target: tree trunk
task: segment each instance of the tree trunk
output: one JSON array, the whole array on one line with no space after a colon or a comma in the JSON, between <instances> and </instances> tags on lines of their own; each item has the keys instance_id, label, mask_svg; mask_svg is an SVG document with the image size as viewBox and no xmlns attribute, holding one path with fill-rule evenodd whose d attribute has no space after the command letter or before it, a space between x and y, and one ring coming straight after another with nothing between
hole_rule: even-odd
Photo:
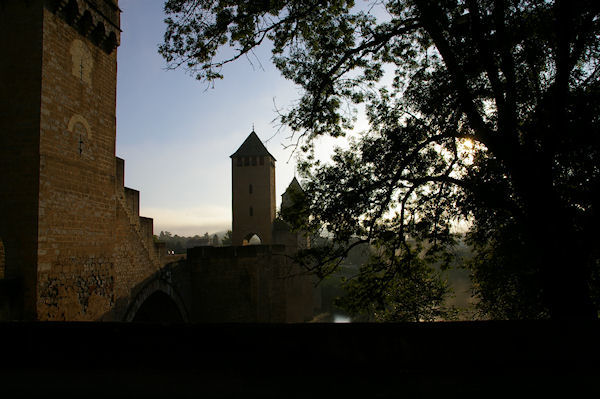
<instances>
[{"instance_id":1,"label":"tree trunk","mask_svg":"<svg viewBox=\"0 0 600 399\"><path fill-rule=\"evenodd\" d=\"M513 170L515 185L524 203L525 220L521 221L525 226L527 249L532 252L542 288L543 305L547 308L552 319L561 320L584 320L597 319L598 313L591 297L589 255L593 249L585 247L584 243L580 242L568 204L564 204L554 189L551 161L552 157L545 157L532 151L527 155L521 156L520 161Z\"/></svg>"},{"instance_id":2,"label":"tree trunk","mask_svg":"<svg viewBox=\"0 0 600 399\"><path fill-rule=\"evenodd\" d=\"M537 269L540 274L544 304L549 309L551 319L562 320L588 320L597 318L597 311L591 299L590 280L590 272L587 258L592 248L583 248L578 238L571 219L566 208L557 204L552 198L557 198L546 190L541 190L538 186L537 195L537 206L532 204L535 208L530 208L531 216L529 230L531 234L532 250L538 253L535 257L538 261ZM539 194L544 192L549 195L539 198Z\"/></svg>"},{"instance_id":3,"label":"tree trunk","mask_svg":"<svg viewBox=\"0 0 600 399\"><path fill-rule=\"evenodd\" d=\"M552 319L563 320L572 320L597 319L597 312L590 298L589 279L589 274L586 269L587 265L583 264L575 257L566 255L564 250L553 251L545 256L546 260L542 274L542 279L544 290L544 298ZM560 243L556 242L556 245L565 246L564 242Z\"/></svg>"}]
</instances>

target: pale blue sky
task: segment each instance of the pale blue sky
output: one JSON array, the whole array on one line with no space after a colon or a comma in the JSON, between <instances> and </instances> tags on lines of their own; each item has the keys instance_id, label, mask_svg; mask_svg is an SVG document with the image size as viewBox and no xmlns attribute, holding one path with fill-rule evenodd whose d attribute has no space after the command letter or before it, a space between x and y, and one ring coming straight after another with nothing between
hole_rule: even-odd
<instances>
[{"instance_id":1,"label":"pale blue sky","mask_svg":"<svg viewBox=\"0 0 600 399\"><path fill-rule=\"evenodd\" d=\"M289 161L291 150L283 150L289 130L272 137L277 129L274 99L278 107L288 107L298 96L297 89L289 82L283 79L272 65L268 49L260 50L257 54L264 70L251 65L247 60L241 60L224 69L225 79L216 83L215 88L206 90L206 85L181 71L166 71L164 59L156 52L164 31L163 0L120 0L122 33L118 56L117 112L117 156L125 159L125 183L129 187L139 190L141 215L154 218L155 235L164 229L182 235L210 233L229 229L231 225L231 165L229 156L235 151L251 131L253 123L258 136L264 141L271 138L265 145L277 160L277 201L295 174L293 160Z\"/></svg>"}]
</instances>

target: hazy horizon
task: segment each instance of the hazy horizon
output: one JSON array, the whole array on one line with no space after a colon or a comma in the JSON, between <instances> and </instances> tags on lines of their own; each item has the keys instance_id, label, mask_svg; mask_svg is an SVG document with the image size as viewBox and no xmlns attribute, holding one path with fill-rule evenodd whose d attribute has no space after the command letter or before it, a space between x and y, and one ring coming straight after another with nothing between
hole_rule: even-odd
<instances>
[{"instance_id":1,"label":"hazy horizon","mask_svg":"<svg viewBox=\"0 0 600 399\"><path fill-rule=\"evenodd\" d=\"M286 109L297 95L293 85L283 79L271 63L268 48L256 54L260 61L247 62L243 60L224 68L225 79L215 83L214 89L207 89L206 83L197 81L182 70L165 71L165 62L157 51L164 33L163 0L151 0L145 1L121 0L121 43L118 49L117 134L116 154L125 160L125 185L140 191L140 214L154 219L154 232L168 231L174 234L191 236L231 229L231 162L229 157L243 142L253 128L276 159L276 198L279 206L281 195L295 174L291 149L283 149L284 145L290 144L288 131L277 133L275 106Z\"/></svg>"}]
</instances>

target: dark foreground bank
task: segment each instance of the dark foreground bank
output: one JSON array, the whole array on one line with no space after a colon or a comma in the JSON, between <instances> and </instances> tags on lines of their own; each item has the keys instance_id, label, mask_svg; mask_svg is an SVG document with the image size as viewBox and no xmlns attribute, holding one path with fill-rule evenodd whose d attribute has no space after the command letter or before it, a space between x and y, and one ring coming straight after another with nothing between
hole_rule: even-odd
<instances>
[{"instance_id":1,"label":"dark foreground bank","mask_svg":"<svg viewBox=\"0 0 600 399\"><path fill-rule=\"evenodd\" d=\"M397 324L299 324L295 325L251 324L161 325L155 324L85 323L38 323L16 322L0 324L2 351L0 376L1 390L13 397L274 397L464 397L471 394L483 397L536 396L547 394L581 395L600 392L600 323L560 324L548 322L476 322Z\"/></svg>"}]
</instances>

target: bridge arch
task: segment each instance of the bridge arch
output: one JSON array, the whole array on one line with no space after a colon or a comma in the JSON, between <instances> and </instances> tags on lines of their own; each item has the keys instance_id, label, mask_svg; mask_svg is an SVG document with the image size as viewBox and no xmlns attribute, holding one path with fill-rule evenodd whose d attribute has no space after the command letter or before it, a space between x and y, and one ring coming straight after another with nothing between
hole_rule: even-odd
<instances>
[{"instance_id":1,"label":"bridge arch","mask_svg":"<svg viewBox=\"0 0 600 399\"><path fill-rule=\"evenodd\" d=\"M243 246L250 245L261 245L262 243L262 239L257 233L251 232L245 236L244 237L242 243Z\"/></svg>"},{"instance_id":2,"label":"bridge arch","mask_svg":"<svg viewBox=\"0 0 600 399\"><path fill-rule=\"evenodd\" d=\"M189 322L189 314L182 298L173 285L166 280L160 277L155 277L144 286L131 303L123 321L132 322Z\"/></svg>"}]
</instances>

